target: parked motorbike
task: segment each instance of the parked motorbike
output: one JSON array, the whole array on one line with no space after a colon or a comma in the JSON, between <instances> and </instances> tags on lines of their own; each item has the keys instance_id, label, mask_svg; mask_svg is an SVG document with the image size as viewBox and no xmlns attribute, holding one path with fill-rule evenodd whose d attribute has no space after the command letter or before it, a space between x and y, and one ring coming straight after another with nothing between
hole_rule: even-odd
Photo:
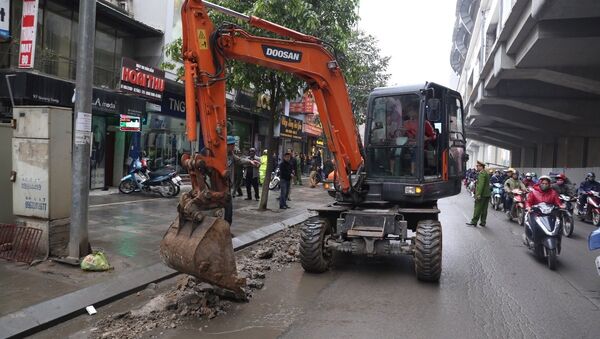
<instances>
[{"instance_id":1,"label":"parked motorbike","mask_svg":"<svg viewBox=\"0 0 600 339\"><path fill-rule=\"evenodd\" d=\"M588 246L590 251L600 249L600 229L597 229L590 233L590 234L588 238ZM595 260L595 265L598 273L600 276L600 256L597 256Z\"/></svg>"},{"instance_id":2,"label":"parked motorbike","mask_svg":"<svg viewBox=\"0 0 600 339\"><path fill-rule=\"evenodd\" d=\"M527 213L525 217L525 232L523 236L523 241L526 246L534 252L535 256L539 259L545 259L550 270L555 270L557 262L557 256L561 251L561 241L562 235L560 217L559 219L560 209L556 206L545 203L541 203L532 207L531 212Z\"/></svg>"},{"instance_id":3,"label":"parked motorbike","mask_svg":"<svg viewBox=\"0 0 600 339\"><path fill-rule=\"evenodd\" d=\"M276 168L274 172L272 172L272 178L269 184L269 189L272 190L279 189L280 187L280 172L279 168Z\"/></svg>"},{"instance_id":4,"label":"parked motorbike","mask_svg":"<svg viewBox=\"0 0 600 339\"><path fill-rule=\"evenodd\" d=\"M476 180L472 180L468 185L468 190L471 195L471 197L473 197L475 196Z\"/></svg>"},{"instance_id":5,"label":"parked motorbike","mask_svg":"<svg viewBox=\"0 0 600 339\"><path fill-rule=\"evenodd\" d=\"M146 167L143 166L141 160L136 160L128 174L122 178L119 187L119 192L126 194L130 194L134 192L157 192L164 197L175 197L180 191L180 187L182 179L174 168L168 167L153 171L148 171Z\"/></svg>"},{"instance_id":6,"label":"parked motorbike","mask_svg":"<svg viewBox=\"0 0 600 339\"><path fill-rule=\"evenodd\" d=\"M600 193L595 191L589 191L585 193L587 197L585 204L582 206L578 206L578 216L582 221L586 221L591 220L592 224L597 227L600 226Z\"/></svg>"},{"instance_id":7,"label":"parked motorbike","mask_svg":"<svg viewBox=\"0 0 600 339\"><path fill-rule=\"evenodd\" d=\"M567 208L561 212L560 216L562 227L563 235L567 237L571 237L574 229L574 224L573 211L574 209L573 204L577 201L577 197L570 196L565 194L561 194L560 199Z\"/></svg>"},{"instance_id":8,"label":"parked motorbike","mask_svg":"<svg viewBox=\"0 0 600 339\"><path fill-rule=\"evenodd\" d=\"M494 210L500 210L502 207L502 198L504 194L504 189L502 184L498 183L494 183L492 187L491 205Z\"/></svg>"},{"instance_id":9,"label":"parked motorbike","mask_svg":"<svg viewBox=\"0 0 600 339\"><path fill-rule=\"evenodd\" d=\"M508 214L509 221L512 221L513 219L517 219L518 224L522 226L524 225L525 211L525 203L527 195L527 192L519 189L515 189L511 192L513 195L513 201L511 209Z\"/></svg>"}]
</instances>

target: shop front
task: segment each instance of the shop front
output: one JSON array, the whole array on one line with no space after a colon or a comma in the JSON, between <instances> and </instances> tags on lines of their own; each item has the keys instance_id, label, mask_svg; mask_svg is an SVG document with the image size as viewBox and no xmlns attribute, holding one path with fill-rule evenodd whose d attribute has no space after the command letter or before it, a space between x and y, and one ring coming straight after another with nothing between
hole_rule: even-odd
<instances>
[{"instance_id":1,"label":"shop front","mask_svg":"<svg viewBox=\"0 0 600 339\"><path fill-rule=\"evenodd\" d=\"M191 153L191 144L186 137L185 110L186 112L184 89L182 85L172 81L167 80L164 93L163 93L161 105L149 111L142 130L142 148L146 153L149 160L149 165L151 169L155 169L170 165L175 167L180 172L185 172L185 170L181 165L181 156L185 153Z\"/></svg>"},{"instance_id":2,"label":"shop front","mask_svg":"<svg viewBox=\"0 0 600 339\"><path fill-rule=\"evenodd\" d=\"M133 142L132 133L120 130L120 115L134 116L140 118L145 114L145 101L136 97L128 96L112 91L94 88L92 96L92 129L90 175L90 188L104 188L119 182L127 167L130 146ZM48 76L28 72L7 70L0 73L0 77L9 79L0 83L0 99L2 106L8 109L14 104L20 106L26 105L55 106L73 108L75 83Z\"/></svg>"}]
</instances>

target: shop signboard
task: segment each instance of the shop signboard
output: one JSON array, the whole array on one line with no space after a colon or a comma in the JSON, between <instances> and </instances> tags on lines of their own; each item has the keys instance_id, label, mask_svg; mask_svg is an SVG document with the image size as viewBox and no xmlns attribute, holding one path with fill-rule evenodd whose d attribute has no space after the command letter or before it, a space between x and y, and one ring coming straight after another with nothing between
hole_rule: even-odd
<instances>
[{"instance_id":1,"label":"shop signboard","mask_svg":"<svg viewBox=\"0 0 600 339\"><path fill-rule=\"evenodd\" d=\"M11 0L0 0L0 42L8 42L11 38L11 23L10 19L11 11Z\"/></svg>"},{"instance_id":2,"label":"shop signboard","mask_svg":"<svg viewBox=\"0 0 600 339\"><path fill-rule=\"evenodd\" d=\"M37 27L38 0L23 0L23 7L21 23L21 31L19 53L18 68L32 69L34 65L35 52Z\"/></svg>"},{"instance_id":3,"label":"shop signboard","mask_svg":"<svg viewBox=\"0 0 600 339\"><path fill-rule=\"evenodd\" d=\"M120 84L120 89L126 92L132 93L155 101L162 101L165 84L165 72L162 70L140 64L129 58L123 57L122 60L122 64Z\"/></svg>"},{"instance_id":4,"label":"shop signboard","mask_svg":"<svg viewBox=\"0 0 600 339\"><path fill-rule=\"evenodd\" d=\"M290 116L281 116L280 123L280 136L292 139L298 140L302 140L303 123L301 120L289 117Z\"/></svg>"},{"instance_id":5,"label":"shop signboard","mask_svg":"<svg viewBox=\"0 0 600 339\"><path fill-rule=\"evenodd\" d=\"M122 114L120 116L120 131L129 132L139 132L141 128L141 118L138 116L134 116Z\"/></svg>"},{"instance_id":6,"label":"shop signboard","mask_svg":"<svg viewBox=\"0 0 600 339\"><path fill-rule=\"evenodd\" d=\"M161 113L167 115L182 119L185 119L186 106L185 103L185 97L182 95L176 94L167 91L163 93L163 98L161 106Z\"/></svg>"},{"instance_id":7,"label":"shop signboard","mask_svg":"<svg viewBox=\"0 0 600 339\"><path fill-rule=\"evenodd\" d=\"M304 126L304 132L309 135L317 137L321 135L322 133L322 128L319 127L319 126L307 123L305 123Z\"/></svg>"}]
</instances>

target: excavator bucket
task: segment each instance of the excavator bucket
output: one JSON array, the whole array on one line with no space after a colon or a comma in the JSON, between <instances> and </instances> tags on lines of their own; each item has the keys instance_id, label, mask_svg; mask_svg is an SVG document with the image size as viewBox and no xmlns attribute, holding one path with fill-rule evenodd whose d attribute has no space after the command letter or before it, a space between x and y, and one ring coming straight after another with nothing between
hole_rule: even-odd
<instances>
[{"instance_id":1,"label":"excavator bucket","mask_svg":"<svg viewBox=\"0 0 600 339\"><path fill-rule=\"evenodd\" d=\"M233 249L229 223L219 217L205 216L200 222L188 220L181 220L179 216L171 225L164 236L160 246L160 254L163 261L170 267L178 271L192 275L201 280L232 291L238 298L245 298L245 292L241 289L245 284L245 279L237 277L237 269Z\"/></svg>"}]
</instances>

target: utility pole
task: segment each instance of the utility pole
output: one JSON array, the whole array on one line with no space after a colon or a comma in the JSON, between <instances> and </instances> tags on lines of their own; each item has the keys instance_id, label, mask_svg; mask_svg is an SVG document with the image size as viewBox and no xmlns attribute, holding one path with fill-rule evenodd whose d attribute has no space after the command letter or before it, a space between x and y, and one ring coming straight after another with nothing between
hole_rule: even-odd
<instances>
[{"instance_id":1,"label":"utility pole","mask_svg":"<svg viewBox=\"0 0 600 339\"><path fill-rule=\"evenodd\" d=\"M69 247L69 259L78 262L80 258L88 254L89 241L88 236L88 207L90 178L90 155L92 112L92 93L94 61L94 51L96 8L96 0L80 0L79 5L79 32L77 45L76 88L74 111L75 127L73 135L72 176L72 194L71 217Z\"/></svg>"}]
</instances>

